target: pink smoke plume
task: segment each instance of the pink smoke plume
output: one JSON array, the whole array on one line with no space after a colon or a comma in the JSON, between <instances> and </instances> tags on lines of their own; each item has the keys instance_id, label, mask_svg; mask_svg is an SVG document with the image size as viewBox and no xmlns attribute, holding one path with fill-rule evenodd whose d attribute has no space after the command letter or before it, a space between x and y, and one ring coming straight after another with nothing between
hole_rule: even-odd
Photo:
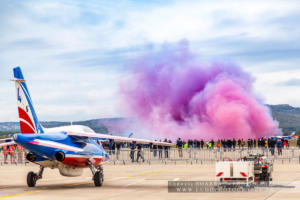
<instances>
[{"instance_id":1,"label":"pink smoke plume","mask_svg":"<svg viewBox=\"0 0 300 200\"><path fill-rule=\"evenodd\" d=\"M180 137L184 139L211 139L252 138L267 137L273 135L278 134L278 123L272 119L269 109L254 96L252 86L254 80L251 76L235 64L222 62L218 62L207 64L197 61L197 56L191 53L186 42L184 42L173 48L166 46L158 52L151 52L139 58L131 65L133 72L127 79L122 81L120 85L120 91L124 100L123 103L130 115L135 117L148 128L152 138L170 138L174 139Z\"/></svg>"}]
</instances>

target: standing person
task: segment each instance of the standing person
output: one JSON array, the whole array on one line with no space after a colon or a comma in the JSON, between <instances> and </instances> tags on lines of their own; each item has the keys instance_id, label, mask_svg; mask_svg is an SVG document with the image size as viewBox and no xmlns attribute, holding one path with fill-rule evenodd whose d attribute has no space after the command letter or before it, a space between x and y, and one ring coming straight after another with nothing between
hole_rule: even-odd
<instances>
[{"instance_id":1,"label":"standing person","mask_svg":"<svg viewBox=\"0 0 300 200\"><path fill-rule=\"evenodd\" d=\"M239 139L238 142L239 150L241 146L241 139Z\"/></svg>"},{"instance_id":2,"label":"standing person","mask_svg":"<svg viewBox=\"0 0 300 200\"><path fill-rule=\"evenodd\" d=\"M234 152L235 151L236 145L236 141L234 137L232 142L233 148Z\"/></svg>"},{"instance_id":3,"label":"standing person","mask_svg":"<svg viewBox=\"0 0 300 200\"><path fill-rule=\"evenodd\" d=\"M276 143L275 139L271 139L270 144L270 148L269 146L271 154L273 157L274 155L275 147L275 143Z\"/></svg>"},{"instance_id":4,"label":"standing person","mask_svg":"<svg viewBox=\"0 0 300 200\"><path fill-rule=\"evenodd\" d=\"M202 150L204 146L204 142L202 138L200 144L201 144L201 148Z\"/></svg>"},{"instance_id":5,"label":"standing person","mask_svg":"<svg viewBox=\"0 0 300 200\"><path fill-rule=\"evenodd\" d=\"M190 148L191 148L193 144L193 141L192 140L188 140L187 144L189 149Z\"/></svg>"},{"instance_id":6,"label":"standing person","mask_svg":"<svg viewBox=\"0 0 300 200\"><path fill-rule=\"evenodd\" d=\"M212 147L212 142L210 142L212 141L208 142L208 148L211 149Z\"/></svg>"},{"instance_id":7,"label":"standing person","mask_svg":"<svg viewBox=\"0 0 300 200\"><path fill-rule=\"evenodd\" d=\"M214 145L215 143L213 139L211 141L211 148L214 149Z\"/></svg>"},{"instance_id":8,"label":"standing person","mask_svg":"<svg viewBox=\"0 0 300 200\"><path fill-rule=\"evenodd\" d=\"M282 148L283 144L281 140L280 139L277 141L277 145L278 155L282 155Z\"/></svg>"},{"instance_id":9,"label":"standing person","mask_svg":"<svg viewBox=\"0 0 300 200\"><path fill-rule=\"evenodd\" d=\"M109 139L109 145L108 143L109 149L109 155L111 155L112 154L113 146L114 141L111 139Z\"/></svg>"},{"instance_id":10,"label":"standing person","mask_svg":"<svg viewBox=\"0 0 300 200\"><path fill-rule=\"evenodd\" d=\"M8 164L7 160L9 151L9 147L8 146L4 146L3 145L2 150L4 157L4 164Z\"/></svg>"},{"instance_id":11,"label":"standing person","mask_svg":"<svg viewBox=\"0 0 300 200\"><path fill-rule=\"evenodd\" d=\"M15 158L15 146L14 145L10 145L9 147L9 151L11 164L14 163L16 163Z\"/></svg>"},{"instance_id":12,"label":"standing person","mask_svg":"<svg viewBox=\"0 0 300 200\"><path fill-rule=\"evenodd\" d=\"M241 142L242 148L243 149L244 149L245 143L244 139L243 138Z\"/></svg>"},{"instance_id":13,"label":"standing person","mask_svg":"<svg viewBox=\"0 0 300 200\"><path fill-rule=\"evenodd\" d=\"M159 157L161 160L162 156L162 146L160 145L158 145Z\"/></svg>"},{"instance_id":14,"label":"standing person","mask_svg":"<svg viewBox=\"0 0 300 200\"><path fill-rule=\"evenodd\" d=\"M223 151L226 152L226 142L224 138L222 141L221 139L221 146L223 147Z\"/></svg>"},{"instance_id":15,"label":"standing person","mask_svg":"<svg viewBox=\"0 0 300 200\"><path fill-rule=\"evenodd\" d=\"M119 160L120 151L121 147L121 142L118 142L116 145L117 150L116 155L117 160Z\"/></svg>"},{"instance_id":16,"label":"standing person","mask_svg":"<svg viewBox=\"0 0 300 200\"><path fill-rule=\"evenodd\" d=\"M183 143L181 139L182 138L178 138L177 142L177 146L179 155L179 157L183 157L182 152Z\"/></svg>"},{"instance_id":17,"label":"standing person","mask_svg":"<svg viewBox=\"0 0 300 200\"><path fill-rule=\"evenodd\" d=\"M183 148L186 149L188 148L188 144L185 142L183 142Z\"/></svg>"},{"instance_id":18,"label":"standing person","mask_svg":"<svg viewBox=\"0 0 300 200\"><path fill-rule=\"evenodd\" d=\"M265 142L264 148L265 147L266 150L268 147L268 140L265 139L264 143Z\"/></svg>"},{"instance_id":19,"label":"standing person","mask_svg":"<svg viewBox=\"0 0 300 200\"><path fill-rule=\"evenodd\" d=\"M251 144L250 137L247 142L248 147L248 151L251 147L251 146L250 142Z\"/></svg>"},{"instance_id":20,"label":"standing person","mask_svg":"<svg viewBox=\"0 0 300 200\"><path fill-rule=\"evenodd\" d=\"M157 145L153 145L153 156L156 157L157 155Z\"/></svg>"},{"instance_id":21,"label":"standing person","mask_svg":"<svg viewBox=\"0 0 300 200\"><path fill-rule=\"evenodd\" d=\"M139 158L141 158L143 161L144 163L144 158L141 151L142 147L142 144L138 144L137 147L137 158L136 162L139 162Z\"/></svg>"},{"instance_id":22,"label":"standing person","mask_svg":"<svg viewBox=\"0 0 300 200\"><path fill-rule=\"evenodd\" d=\"M258 147L261 148L262 148L262 138L259 138L258 143Z\"/></svg>"},{"instance_id":23,"label":"standing person","mask_svg":"<svg viewBox=\"0 0 300 200\"><path fill-rule=\"evenodd\" d=\"M17 149L16 147L17 151L18 157L18 162L20 165L23 161L23 148L19 145L17 145Z\"/></svg>"},{"instance_id":24,"label":"standing person","mask_svg":"<svg viewBox=\"0 0 300 200\"><path fill-rule=\"evenodd\" d=\"M267 153L268 145L268 140L266 139L263 140L263 146L264 144L263 149L263 153L264 155L266 151Z\"/></svg>"},{"instance_id":25,"label":"standing person","mask_svg":"<svg viewBox=\"0 0 300 200\"><path fill-rule=\"evenodd\" d=\"M229 151L231 151L232 147L232 142L229 138L227 141L228 152Z\"/></svg>"},{"instance_id":26,"label":"standing person","mask_svg":"<svg viewBox=\"0 0 300 200\"><path fill-rule=\"evenodd\" d=\"M164 146L165 156L165 158L168 158L168 146ZM163 141L166 143L168 143L168 140L166 139Z\"/></svg>"},{"instance_id":27,"label":"standing person","mask_svg":"<svg viewBox=\"0 0 300 200\"><path fill-rule=\"evenodd\" d=\"M217 142L217 147L218 151L220 151L221 143L219 139Z\"/></svg>"},{"instance_id":28,"label":"standing person","mask_svg":"<svg viewBox=\"0 0 300 200\"><path fill-rule=\"evenodd\" d=\"M136 142L132 142L134 143L131 143L131 146L130 157L133 163L134 161L134 157L136 146Z\"/></svg>"},{"instance_id":29,"label":"standing person","mask_svg":"<svg viewBox=\"0 0 300 200\"><path fill-rule=\"evenodd\" d=\"M286 140L283 140L283 148L287 148L287 144Z\"/></svg>"},{"instance_id":30,"label":"standing person","mask_svg":"<svg viewBox=\"0 0 300 200\"><path fill-rule=\"evenodd\" d=\"M300 148L300 136L298 136L297 143L298 148Z\"/></svg>"}]
</instances>

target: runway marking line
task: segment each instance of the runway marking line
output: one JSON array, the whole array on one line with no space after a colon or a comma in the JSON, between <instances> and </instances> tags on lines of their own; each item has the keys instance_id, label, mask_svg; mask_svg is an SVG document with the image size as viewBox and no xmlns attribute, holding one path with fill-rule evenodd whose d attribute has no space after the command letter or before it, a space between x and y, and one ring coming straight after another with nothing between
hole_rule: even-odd
<instances>
[{"instance_id":1,"label":"runway marking line","mask_svg":"<svg viewBox=\"0 0 300 200\"><path fill-rule=\"evenodd\" d=\"M19 196L24 195L36 193L41 192L47 191L45 190L35 190L33 191L26 192L10 195L0 197L0 199L2 199L6 198Z\"/></svg>"},{"instance_id":2,"label":"runway marking line","mask_svg":"<svg viewBox=\"0 0 300 200\"><path fill-rule=\"evenodd\" d=\"M135 175L127 176L127 178L131 178L140 176L149 175L162 173L165 171L154 171L152 172L148 172L140 174Z\"/></svg>"}]
</instances>

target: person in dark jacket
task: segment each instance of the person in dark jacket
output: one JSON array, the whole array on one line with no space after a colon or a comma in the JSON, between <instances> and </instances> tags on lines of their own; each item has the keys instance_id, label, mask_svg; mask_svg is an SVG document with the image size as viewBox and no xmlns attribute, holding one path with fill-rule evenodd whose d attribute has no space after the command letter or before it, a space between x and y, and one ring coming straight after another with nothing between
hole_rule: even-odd
<instances>
[{"instance_id":1,"label":"person in dark jacket","mask_svg":"<svg viewBox=\"0 0 300 200\"><path fill-rule=\"evenodd\" d=\"M182 138L178 138L177 143L177 145L179 156L180 157L184 156L182 154L183 143L181 139Z\"/></svg>"},{"instance_id":2,"label":"person in dark jacket","mask_svg":"<svg viewBox=\"0 0 300 200\"><path fill-rule=\"evenodd\" d=\"M117 150L116 155L117 161L119 158L121 146L121 144L119 141L116 145Z\"/></svg>"},{"instance_id":3,"label":"person in dark jacket","mask_svg":"<svg viewBox=\"0 0 300 200\"><path fill-rule=\"evenodd\" d=\"M143 161L144 162L145 161L141 151L142 149L142 144L138 144L137 147L137 158L136 162L140 161L139 160L140 157Z\"/></svg>"},{"instance_id":4,"label":"person in dark jacket","mask_svg":"<svg viewBox=\"0 0 300 200\"><path fill-rule=\"evenodd\" d=\"M165 158L168 158L169 150L169 146L164 146L165 156ZM166 143L168 143L168 140L166 139L163 141Z\"/></svg>"},{"instance_id":5,"label":"person in dark jacket","mask_svg":"<svg viewBox=\"0 0 300 200\"><path fill-rule=\"evenodd\" d=\"M270 142L270 147L269 145L270 151L272 156L274 156L275 149L276 141L275 139L271 139Z\"/></svg>"},{"instance_id":6,"label":"person in dark jacket","mask_svg":"<svg viewBox=\"0 0 300 200\"><path fill-rule=\"evenodd\" d=\"M157 155L157 145L153 145L153 156L156 157Z\"/></svg>"},{"instance_id":7,"label":"person in dark jacket","mask_svg":"<svg viewBox=\"0 0 300 200\"><path fill-rule=\"evenodd\" d=\"M132 145L131 146L130 157L132 161L133 163L134 161L134 156L136 147L136 143L134 142L130 144Z\"/></svg>"},{"instance_id":8,"label":"person in dark jacket","mask_svg":"<svg viewBox=\"0 0 300 200\"><path fill-rule=\"evenodd\" d=\"M158 145L159 158L161 159L162 157L162 151L163 147L160 145Z\"/></svg>"},{"instance_id":9,"label":"person in dark jacket","mask_svg":"<svg viewBox=\"0 0 300 200\"><path fill-rule=\"evenodd\" d=\"M236 145L236 141L234 137L232 142L233 148L234 152L235 151Z\"/></svg>"},{"instance_id":10,"label":"person in dark jacket","mask_svg":"<svg viewBox=\"0 0 300 200\"><path fill-rule=\"evenodd\" d=\"M278 155L282 155L282 150L283 144L281 140L280 139L277 141L277 145Z\"/></svg>"}]
</instances>

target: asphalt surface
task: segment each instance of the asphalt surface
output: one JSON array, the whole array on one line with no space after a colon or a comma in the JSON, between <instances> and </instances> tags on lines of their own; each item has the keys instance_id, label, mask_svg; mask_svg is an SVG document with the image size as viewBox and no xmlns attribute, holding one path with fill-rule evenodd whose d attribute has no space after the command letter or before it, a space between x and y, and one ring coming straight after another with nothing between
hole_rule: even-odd
<instances>
[{"instance_id":1,"label":"asphalt surface","mask_svg":"<svg viewBox=\"0 0 300 200\"><path fill-rule=\"evenodd\" d=\"M28 188L26 184L26 176L29 171L38 171L38 166L32 164L28 165L10 165L0 166L0 199L15 200L13 199L32 200L36 199L43 200L63 200L92 199L90 200L107 199L168 199L182 199L186 200L191 199L282 199L300 199L300 164L296 163L283 163L279 162L275 167L273 176L274 180L271 188L263 191L252 192L198 193L168 193L168 181L201 181L214 180L215 170L213 163L199 164L188 164L184 163L170 164L138 164L116 165L104 165L105 180L103 187L94 187L90 170L86 168L82 176L71 178L61 176L57 169L45 169L43 179L39 180L35 188Z\"/></svg>"}]
</instances>

